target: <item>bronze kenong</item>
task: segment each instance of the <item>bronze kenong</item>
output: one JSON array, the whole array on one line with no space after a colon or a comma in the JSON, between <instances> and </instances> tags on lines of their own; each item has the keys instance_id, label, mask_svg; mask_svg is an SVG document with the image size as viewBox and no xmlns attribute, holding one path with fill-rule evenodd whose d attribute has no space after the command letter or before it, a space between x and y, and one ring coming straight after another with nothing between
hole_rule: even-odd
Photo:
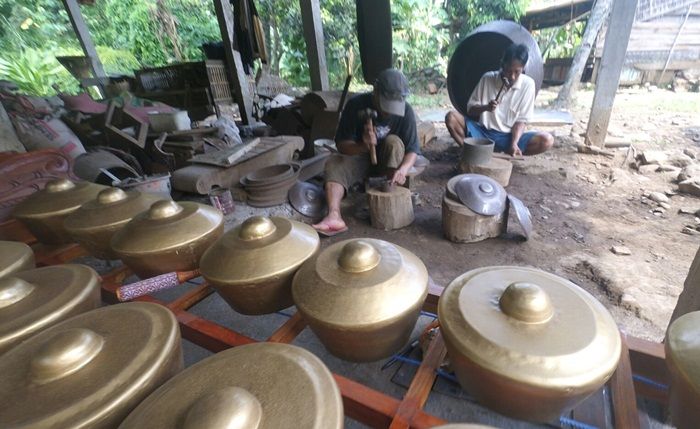
<instances>
[{"instance_id":1,"label":"bronze kenong","mask_svg":"<svg viewBox=\"0 0 700 429\"><path fill-rule=\"evenodd\" d=\"M94 310L74 317L37 334L0 357L0 370L3 380L0 384L0 419L3 429L20 428L114 428L144 399L155 389L182 369L183 365L178 324L173 315L166 307L149 303L125 303Z\"/></svg>"},{"instance_id":2,"label":"bronze kenong","mask_svg":"<svg viewBox=\"0 0 700 429\"><path fill-rule=\"evenodd\" d=\"M136 216L121 229L114 234L111 241L111 246L114 253L118 257L141 278L147 278L169 272L194 270L198 268L201 256L223 233L223 216L220 211L212 207L192 202L176 202L169 200L160 200L153 204L149 210Z\"/></svg>"},{"instance_id":3,"label":"bronze kenong","mask_svg":"<svg viewBox=\"0 0 700 429\"><path fill-rule=\"evenodd\" d=\"M317 232L306 224L279 217L271 217L253 216L225 234L204 253L200 263L200 270L203 276L229 304L236 312L251 315L272 313L294 305L291 294L291 285L294 274L301 265L318 251L320 242Z\"/></svg>"},{"instance_id":4,"label":"bronze kenong","mask_svg":"<svg viewBox=\"0 0 700 429\"><path fill-rule=\"evenodd\" d=\"M374 361L390 356L400 350L407 342L414 327L427 294L428 274L425 266L417 256L405 249L385 241L368 238L341 241L330 246L303 264L295 276L292 289L294 301L298 309L311 328L328 350L340 358L352 361Z\"/></svg>"},{"instance_id":5,"label":"bronze kenong","mask_svg":"<svg viewBox=\"0 0 700 429\"><path fill-rule=\"evenodd\" d=\"M86 182L75 183L67 179L59 179L47 183L44 189L33 194L19 204L12 213L15 218L22 222L41 243L48 244L67 244L75 241L64 228L64 222L67 216L79 209L81 205L95 198L100 191L108 188L104 186Z\"/></svg>"},{"instance_id":6,"label":"bronze kenong","mask_svg":"<svg viewBox=\"0 0 700 429\"><path fill-rule=\"evenodd\" d=\"M262 429L294 428L301 429L339 429L343 427L343 407L341 395L333 376L320 359L302 348L288 344L258 343L236 347L220 352L191 366L167 382L138 406L118 428L123 429L169 429L173 428L192 429L227 429L231 428Z\"/></svg>"},{"instance_id":7,"label":"bronze kenong","mask_svg":"<svg viewBox=\"0 0 700 429\"><path fill-rule=\"evenodd\" d=\"M14 273L32 269L35 267L35 260L33 251L29 246L23 243L11 241L0 241L0 278L8 276Z\"/></svg>"},{"instance_id":8,"label":"bronze kenong","mask_svg":"<svg viewBox=\"0 0 700 429\"><path fill-rule=\"evenodd\" d=\"M443 292L438 305L438 316L451 364L463 388L487 407L510 417L538 422L551 422L602 387L616 369L621 354L621 340L617 326L606 308L583 289L560 277L532 268L499 266L472 270L454 280Z\"/></svg>"},{"instance_id":9,"label":"bronze kenong","mask_svg":"<svg viewBox=\"0 0 700 429\"><path fill-rule=\"evenodd\" d=\"M16 273L0 279L0 355L35 334L66 319L99 307L101 303L99 275L92 269L84 265L66 264L34 269Z\"/></svg>"},{"instance_id":10,"label":"bronze kenong","mask_svg":"<svg viewBox=\"0 0 700 429\"><path fill-rule=\"evenodd\" d=\"M149 209L151 205L161 198L152 194L138 192L134 190L126 192L118 188L109 188L99 192L96 198L83 204L80 208L67 217L64 224L65 229L72 237L95 257L103 259L117 259L111 250L110 243L112 236L136 215Z\"/></svg>"},{"instance_id":11,"label":"bronze kenong","mask_svg":"<svg viewBox=\"0 0 700 429\"><path fill-rule=\"evenodd\" d=\"M668 328L665 344L667 366L670 373L670 409L672 422L679 429L692 429L697 428L700 421L700 311L695 311L684 315L675 320Z\"/></svg>"}]
</instances>

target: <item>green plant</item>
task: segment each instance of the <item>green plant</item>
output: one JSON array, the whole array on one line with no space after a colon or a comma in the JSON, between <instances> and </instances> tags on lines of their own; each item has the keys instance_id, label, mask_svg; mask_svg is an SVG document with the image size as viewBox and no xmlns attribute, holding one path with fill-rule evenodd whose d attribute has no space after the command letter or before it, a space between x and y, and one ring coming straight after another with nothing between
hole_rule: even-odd
<instances>
[{"instance_id":1,"label":"green plant","mask_svg":"<svg viewBox=\"0 0 700 429\"><path fill-rule=\"evenodd\" d=\"M76 90L77 83L60 64L53 57L35 49L26 49L18 55L0 58L0 78L14 82L23 93L40 96L46 96L56 94L51 85L57 84L63 91Z\"/></svg>"},{"instance_id":2,"label":"green plant","mask_svg":"<svg viewBox=\"0 0 700 429\"><path fill-rule=\"evenodd\" d=\"M441 24L447 17L445 10L441 7L442 1L434 0L397 0L392 3L394 65L406 72L413 72L424 68L437 66L444 74L447 66L447 59L444 55L444 51L449 43L449 34L445 28L441 28Z\"/></svg>"}]
</instances>

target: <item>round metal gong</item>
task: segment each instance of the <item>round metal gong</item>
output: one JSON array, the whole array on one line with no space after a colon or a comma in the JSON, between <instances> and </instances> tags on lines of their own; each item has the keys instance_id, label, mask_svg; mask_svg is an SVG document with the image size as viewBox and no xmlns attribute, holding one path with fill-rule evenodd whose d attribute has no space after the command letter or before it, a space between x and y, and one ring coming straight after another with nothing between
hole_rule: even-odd
<instances>
[{"instance_id":1,"label":"round metal gong","mask_svg":"<svg viewBox=\"0 0 700 429\"><path fill-rule=\"evenodd\" d=\"M696 427L700 419L700 409L697 405L700 401L700 310L685 314L672 322L668 329L665 344L667 366L669 370L671 383L669 399L672 423L680 429L690 429Z\"/></svg>"},{"instance_id":2,"label":"round metal gong","mask_svg":"<svg viewBox=\"0 0 700 429\"><path fill-rule=\"evenodd\" d=\"M497 215L504 211L507 195L505 189L496 181L484 175L472 174L464 174L454 185L454 189L459 201L471 210L478 214L489 216Z\"/></svg>"},{"instance_id":3,"label":"round metal gong","mask_svg":"<svg viewBox=\"0 0 700 429\"><path fill-rule=\"evenodd\" d=\"M293 208L303 215L313 218L319 218L325 216L327 209L325 194L321 187L308 182L298 182L289 190L289 200Z\"/></svg>"},{"instance_id":4,"label":"round metal gong","mask_svg":"<svg viewBox=\"0 0 700 429\"><path fill-rule=\"evenodd\" d=\"M11 241L0 241L0 278L13 274L13 273L31 269L35 267L35 259L32 249L27 245L23 243Z\"/></svg>"},{"instance_id":5,"label":"round metal gong","mask_svg":"<svg viewBox=\"0 0 700 429\"><path fill-rule=\"evenodd\" d=\"M500 69L501 58L506 48L514 43L522 43L528 47L529 57L524 73L535 80L536 92L540 89L543 78L543 63L541 53L535 40L526 28L512 21L498 20L479 26L473 31L458 45L449 62L447 82L450 99L455 108L466 116L468 100L483 74L487 72Z\"/></svg>"},{"instance_id":6,"label":"round metal gong","mask_svg":"<svg viewBox=\"0 0 700 429\"><path fill-rule=\"evenodd\" d=\"M617 325L603 305L581 288L561 277L534 268L497 266L477 269L467 272L450 283L441 296L438 306L438 315L451 363L463 388L485 405L507 416L539 422L550 422L597 390L610 378L620 360L621 340Z\"/></svg>"},{"instance_id":7,"label":"round metal gong","mask_svg":"<svg viewBox=\"0 0 700 429\"><path fill-rule=\"evenodd\" d=\"M3 428L114 428L151 392L182 369L183 364L178 324L171 311L161 305L149 303L124 303L109 306L72 317L33 336L0 357L0 373L3 379L0 385L0 420Z\"/></svg>"},{"instance_id":8,"label":"round metal gong","mask_svg":"<svg viewBox=\"0 0 700 429\"><path fill-rule=\"evenodd\" d=\"M123 429L169 429L173 428L192 429L275 429L292 427L302 429L341 429L343 425L343 408L341 395L332 375L320 359L302 348L288 344L258 343L236 347L220 352L191 366L165 384L139 405L118 428Z\"/></svg>"},{"instance_id":9,"label":"round metal gong","mask_svg":"<svg viewBox=\"0 0 700 429\"><path fill-rule=\"evenodd\" d=\"M35 334L66 319L99 307L101 303L99 277L95 271L87 266L75 264L63 264L18 272L0 279L0 354L10 349Z\"/></svg>"}]
</instances>

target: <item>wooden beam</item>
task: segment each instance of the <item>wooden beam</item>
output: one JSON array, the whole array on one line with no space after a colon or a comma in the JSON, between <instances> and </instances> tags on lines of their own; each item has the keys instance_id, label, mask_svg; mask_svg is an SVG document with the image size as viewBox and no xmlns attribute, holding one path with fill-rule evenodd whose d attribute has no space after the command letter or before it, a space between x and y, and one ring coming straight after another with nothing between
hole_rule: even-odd
<instances>
[{"instance_id":1,"label":"wooden beam","mask_svg":"<svg viewBox=\"0 0 700 429\"><path fill-rule=\"evenodd\" d=\"M250 124L255 123L252 114L252 98L249 89L247 76L244 72L241 59L240 53L234 49L233 41L234 39L234 22L233 11L229 0L213 0L223 42L226 63L227 77L234 93L233 96L239 107L241 117L244 124Z\"/></svg>"},{"instance_id":2,"label":"wooden beam","mask_svg":"<svg viewBox=\"0 0 700 429\"><path fill-rule=\"evenodd\" d=\"M632 374L629 351L628 349L626 335L621 333L622 348L620 361L616 370L609 381L612 403L613 403L614 423L614 428L636 429L640 428L639 414L636 403L636 397Z\"/></svg>"},{"instance_id":3,"label":"wooden beam","mask_svg":"<svg viewBox=\"0 0 700 429\"><path fill-rule=\"evenodd\" d=\"M304 34L311 81L311 88L315 91L329 89L329 83L324 44L323 28L322 25L319 0L299 0L301 9Z\"/></svg>"},{"instance_id":4,"label":"wooden beam","mask_svg":"<svg viewBox=\"0 0 700 429\"><path fill-rule=\"evenodd\" d=\"M622 68L624 63L629 40L638 0L614 0L611 8L605 40L611 43L605 43L597 77L594 97L586 134L586 144L600 147L604 146L605 139Z\"/></svg>"},{"instance_id":5,"label":"wooden beam","mask_svg":"<svg viewBox=\"0 0 700 429\"><path fill-rule=\"evenodd\" d=\"M62 0L72 26L83 51L85 56L89 58L91 62L91 67L94 77L98 78L106 78L107 76L104 70L89 32L80 10L80 7L76 0Z\"/></svg>"}]
</instances>

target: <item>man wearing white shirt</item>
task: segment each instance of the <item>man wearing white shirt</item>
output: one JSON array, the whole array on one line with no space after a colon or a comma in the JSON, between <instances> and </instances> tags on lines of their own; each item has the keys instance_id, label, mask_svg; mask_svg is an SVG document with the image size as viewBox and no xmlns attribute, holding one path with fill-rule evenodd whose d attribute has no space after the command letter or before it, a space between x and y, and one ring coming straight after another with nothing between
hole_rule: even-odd
<instances>
[{"instance_id":1,"label":"man wearing white shirt","mask_svg":"<svg viewBox=\"0 0 700 429\"><path fill-rule=\"evenodd\" d=\"M528 57L527 46L520 44L513 44L507 48L502 58L500 70L488 72L483 75L472 93L467 106L467 116L463 116L455 111L449 112L445 119L448 130L455 141L461 146L465 137L481 137L494 141L494 150L515 156L540 154L553 146L553 138L550 133L533 131L525 132L526 125L533 117L535 94L536 90L534 80L523 73Z\"/></svg>"}]
</instances>

